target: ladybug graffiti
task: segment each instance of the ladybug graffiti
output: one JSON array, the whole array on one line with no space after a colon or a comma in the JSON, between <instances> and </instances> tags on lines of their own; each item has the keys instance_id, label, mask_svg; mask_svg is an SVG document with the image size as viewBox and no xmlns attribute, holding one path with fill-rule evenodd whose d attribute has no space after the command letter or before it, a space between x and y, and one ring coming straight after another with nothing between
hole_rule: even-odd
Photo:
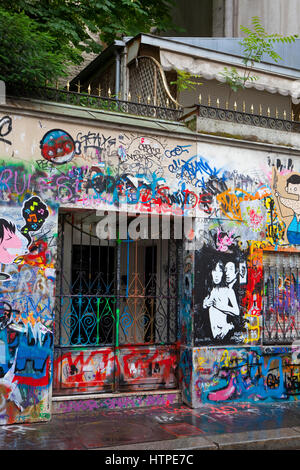
<instances>
[{"instance_id":1,"label":"ladybug graffiti","mask_svg":"<svg viewBox=\"0 0 300 470\"><path fill-rule=\"evenodd\" d=\"M49 161L55 164L64 164L72 160L74 156L75 152L75 144L73 139L66 131L58 129L54 129L47 132L44 136L40 143L41 153L44 158Z\"/></svg>"}]
</instances>

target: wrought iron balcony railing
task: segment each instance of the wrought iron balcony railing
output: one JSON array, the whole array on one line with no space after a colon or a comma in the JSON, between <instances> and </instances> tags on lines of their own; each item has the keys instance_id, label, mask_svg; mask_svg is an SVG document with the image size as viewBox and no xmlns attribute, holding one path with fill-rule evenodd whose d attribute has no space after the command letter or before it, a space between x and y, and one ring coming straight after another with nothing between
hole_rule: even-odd
<instances>
[{"instance_id":1,"label":"wrought iron balcony railing","mask_svg":"<svg viewBox=\"0 0 300 470\"><path fill-rule=\"evenodd\" d=\"M183 109L181 108L159 106L148 103L126 101L116 98L99 96L87 93L80 93L63 89L47 87L20 87L11 85L7 87L8 96L14 97L38 99L52 102L91 108L113 112L122 113L133 115L173 121L178 121L183 113Z\"/></svg>"},{"instance_id":2,"label":"wrought iron balcony railing","mask_svg":"<svg viewBox=\"0 0 300 470\"><path fill-rule=\"evenodd\" d=\"M191 107L193 109L188 113L180 117L179 120L185 120L189 117L195 115L199 117L235 123L262 127L277 130L292 132L300 132L300 121L290 120L282 118L267 116L235 110L230 110L201 104L197 104Z\"/></svg>"},{"instance_id":3,"label":"wrought iron balcony railing","mask_svg":"<svg viewBox=\"0 0 300 470\"><path fill-rule=\"evenodd\" d=\"M291 119L287 119L284 111L284 118L275 117L268 114L267 115L248 113L243 110L231 109L226 109L216 106L198 104L188 107L192 110L184 115L184 108L174 104L174 102L170 101L170 106L160 106L153 104L149 98L146 103L127 100L123 100L110 96L106 97L88 93L77 92L53 87L44 87L7 85L7 95L11 97L27 98L38 99L46 101L91 108L113 112L122 113L132 115L172 121L185 121L194 115L198 117L240 124L255 126L277 130L292 132L300 132L300 121L296 119L292 112Z\"/></svg>"}]
</instances>

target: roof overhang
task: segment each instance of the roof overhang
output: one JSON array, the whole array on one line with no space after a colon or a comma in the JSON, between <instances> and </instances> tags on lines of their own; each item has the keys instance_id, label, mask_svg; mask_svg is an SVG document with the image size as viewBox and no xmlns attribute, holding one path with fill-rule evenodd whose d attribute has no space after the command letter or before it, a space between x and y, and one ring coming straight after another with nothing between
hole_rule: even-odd
<instances>
[{"instance_id":1,"label":"roof overhang","mask_svg":"<svg viewBox=\"0 0 300 470\"><path fill-rule=\"evenodd\" d=\"M225 78L222 74L224 67L230 68L234 67L242 76L244 71L243 58L236 55L196 46L192 44L186 44L183 37L177 40L146 34L140 34L133 38L124 38L127 47L130 51L128 63L138 55L139 44L146 44L158 47L160 51L160 61L164 70L167 71L179 69L194 74L201 75L204 79L225 82ZM300 103L300 70L294 69L277 64L261 62L256 64L252 69L252 73L257 79L253 81L249 81L245 83L246 88L254 88L259 91L266 91L273 94L278 93L284 96L291 96L292 102L296 104Z\"/></svg>"},{"instance_id":2,"label":"roof overhang","mask_svg":"<svg viewBox=\"0 0 300 470\"><path fill-rule=\"evenodd\" d=\"M161 65L165 71L177 69L182 70L197 75L201 75L204 79L211 80L216 80L222 83L226 81L225 77L221 74L224 72L224 67L233 67L232 63L228 62L226 63L206 58L202 58L181 54L167 50L161 49L160 54ZM251 72L258 79L244 83L246 88L254 88L260 91L266 91L273 94L276 93L286 96L290 95L294 104L300 103L300 75L298 81L293 77L262 71L255 68ZM243 67L234 65L239 74L243 75L244 71Z\"/></svg>"},{"instance_id":3,"label":"roof overhang","mask_svg":"<svg viewBox=\"0 0 300 470\"><path fill-rule=\"evenodd\" d=\"M184 42L186 38L170 38L141 33L133 37L125 37L121 40L117 40L106 49L72 80L72 83L79 79L82 81L86 80L97 70L104 66L111 57L118 51L125 49L127 50L127 63L129 63L139 55L139 51L141 44L150 45L158 48L160 53L160 61L164 70L167 71L178 69L194 74L201 75L204 79L211 80L216 80L224 83L226 79L222 75L225 67L229 68L234 67L242 75L244 71L243 62L243 57L234 53L230 53L213 49L214 41L209 42L209 37L201 42L208 47L200 47L189 42ZM277 93L284 96L290 96L294 104L300 104L300 70L296 68L287 67L279 63L262 62L256 64L252 69L252 74L258 79L254 81L250 81L245 84L246 88L253 88L259 91L266 91L270 93ZM240 37L235 39L240 42ZM298 49L298 45L296 45L296 53Z\"/></svg>"}]
</instances>

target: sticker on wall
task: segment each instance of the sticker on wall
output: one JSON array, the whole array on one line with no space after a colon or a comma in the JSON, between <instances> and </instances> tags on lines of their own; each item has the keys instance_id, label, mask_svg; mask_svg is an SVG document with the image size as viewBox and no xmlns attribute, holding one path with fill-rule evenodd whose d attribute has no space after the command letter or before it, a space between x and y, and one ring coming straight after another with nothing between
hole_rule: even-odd
<instances>
[{"instance_id":1,"label":"sticker on wall","mask_svg":"<svg viewBox=\"0 0 300 470\"><path fill-rule=\"evenodd\" d=\"M266 222L266 215L264 207L260 200L247 200L241 202L240 206L242 218L247 227L248 232L251 239L255 239L257 234L263 232Z\"/></svg>"},{"instance_id":2,"label":"sticker on wall","mask_svg":"<svg viewBox=\"0 0 300 470\"><path fill-rule=\"evenodd\" d=\"M75 143L73 139L70 134L63 130L59 129L54 129L47 132L43 137L40 143L41 152L43 157L54 164L62 165L71 161L75 154Z\"/></svg>"},{"instance_id":3,"label":"sticker on wall","mask_svg":"<svg viewBox=\"0 0 300 470\"><path fill-rule=\"evenodd\" d=\"M24 203L22 211L22 215L26 222L24 226L22 227L21 232L27 239L29 245L31 242L31 238L28 232L34 232L40 229L44 223L49 214L47 207L41 200L38 196L32 197Z\"/></svg>"}]
</instances>

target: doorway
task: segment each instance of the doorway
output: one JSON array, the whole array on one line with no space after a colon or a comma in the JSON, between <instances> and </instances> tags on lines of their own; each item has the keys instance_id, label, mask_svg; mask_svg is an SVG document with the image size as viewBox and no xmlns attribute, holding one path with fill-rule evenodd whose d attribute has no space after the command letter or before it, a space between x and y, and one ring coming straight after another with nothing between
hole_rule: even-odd
<instances>
[{"instance_id":1,"label":"doorway","mask_svg":"<svg viewBox=\"0 0 300 470\"><path fill-rule=\"evenodd\" d=\"M94 211L61 212L59 219L58 254L56 292L55 349L53 395L113 392L141 389L145 390L177 388L177 357L178 285L180 274L178 259L179 240L167 239L130 239L102 240L97 237L96 226L100 219Z\"/></svg>"}]
</instances>

